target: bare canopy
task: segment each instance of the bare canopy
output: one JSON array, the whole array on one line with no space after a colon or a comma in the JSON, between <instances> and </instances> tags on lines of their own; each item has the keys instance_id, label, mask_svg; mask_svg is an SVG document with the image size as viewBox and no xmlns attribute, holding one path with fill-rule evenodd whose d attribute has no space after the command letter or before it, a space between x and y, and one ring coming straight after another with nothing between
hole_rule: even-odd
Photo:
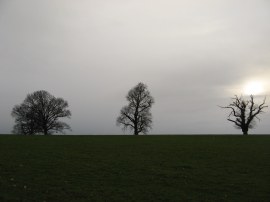
<instances>
[{"instance_id":1,"label":"bare canopy","mask_svg":"<svg viewBox=\"0 0 270 202\"><path fill-rule=\"evenodd\" d=\"M13 132L19 134L27 134L31 135L39 133L43 133L44 135L51 134L54 132L62 132L66 129L70 129L69 125L65 123L58 120L59 118L70 117L72 113L68 109L68 102L61 98L56 98L52 95L46 91L42 90L41 91L37 91L31 94L28 94L26 98L22 104L14 106L11 114L15 119L15 124Z\"/></svg>"},{"instance_id":2,"label":"bare canopy","mask_svg":"<svg viewBox=\"0 0 270 202\"><path fill-rule=\"evenodd\" d=\"M139 135L139 133L143 133L146 134L151 128L152 120L152 116L150 110L154 102L154 100L147 88L146 84L140 83L133 88L129 91L127 96L126 97L129 103L128 105L123 107L120 112L120 116L117 119L117 125L121 125L123 126L123 130L129 129L134 132L134 135Z\"/></svg>"},{"instance_id":3,"label":"bare canopy","mask_svg":"<svg viewBox=\"0 0 270 202\"><path fill-rule=\"evenodd\" d=\"M231 111L227 119L229 121L234 123L236 128L241 129L244 135L248 135L248 130L254 128L255 124L255 119L256 117L259 121L260 120L257 116L262 113L263 113L263 109L267 107L265 104L266 97L261 104L255 104L253 95L250 95L250 99L249 100L245 100L242 96L240 97L239 98L236 94L235 97L231 99L233 100L232 103L227 106L223 107L220 108L224 108L232 110Z\"/></svg>"}]
</instances>

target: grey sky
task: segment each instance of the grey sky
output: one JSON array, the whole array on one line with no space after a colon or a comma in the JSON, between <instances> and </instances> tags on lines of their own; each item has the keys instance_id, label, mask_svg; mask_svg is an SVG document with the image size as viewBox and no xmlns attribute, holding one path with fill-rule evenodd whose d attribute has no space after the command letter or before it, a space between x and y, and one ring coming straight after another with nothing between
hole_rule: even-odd
<instances>
[{"instance_id":1,"label":"grey sky","mask_svg":"<svg viewBox=\"0 0 270 202\"><path fill-rule=\"evenodd\" d=\"M240 133L226 119L228 111L219 109L216 105L227 105L234 94L244 94L245 83L255 80L263 83L263 91L257 98L270 94L270 1L266 0L159 0L91 0L49 0L45 1L31 0L0 0L0 91L1 95L0 114L0 133L9 133L15 121L9 116L13 106L22 102L26 94L38 90L46 90L57 97L62 97L69 102L72 118L67 121L73 129L73 134L120 134L124 133L114 124L122 106L126 104L125 97L129 89L133 87L139 82L145 82L156 102L152 110L154 121L152 133ZM261 121L251 133L270 133L270 110L261 116Z\"/></svg>"}]
</instances>

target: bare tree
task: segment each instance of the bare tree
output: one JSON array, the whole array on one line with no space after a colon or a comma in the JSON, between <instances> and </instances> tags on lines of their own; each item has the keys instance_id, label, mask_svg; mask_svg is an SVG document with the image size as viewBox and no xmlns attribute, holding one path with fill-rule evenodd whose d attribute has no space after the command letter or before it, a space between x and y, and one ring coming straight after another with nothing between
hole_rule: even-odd
<instances>
[{"instance_id":1,"label":"bare tree","mask_svg":"<svg viewBox=\"0 0 270 202\"><path fill-rule=\"evenodd\" d=\"M256 121L255 123L255 118L259 120L260 120L257 116L265 111L262 110L267 107L269 107L265 105L266 98L264 98L263 102L260 104L255 104L253 95L250 95L250 99L249 100L245 100L242 96L240 97L239 98L236 94L234 98L232 98L232 103L227 106L223 107L220 108L224 108L232 110L231 111L227 119L229 121L234 123L236 128L241 129L244 135L248 135L248 130L254 128Z\"/></svg>"},{"instance_id":2,"label":"bare tree","mask_svg":"<svg viewBox=\"0 0 270 202\"><path fill-rule=\"evenodd\" d=\"M117 119L117 126L121 125L123 126L123 130L129 129L134 132L134 135L139 135L139 133L141 133L146 134L151 128L152 120L152 116L150 110L153 104L154 104L154 100L147 88L146 84L140 83L133 88L129 91L127 96L126 97L126 98L129 103L128 105L123 107L120 112L120 116Z\"/></svg>"},{"instance_id":3,"label":"bare tree","mask_svg":"<svg viewBox=\"0 0 270 202\"><path fill-rule=\"evenodd\" d=\"M14 107L11 114L15 119L15 125L12 133L23 134L27 134L31 135L39 133L43 133L45 135L51 134L55 132L62 132L66 129L70 129L70 127L65 123L58 120L59 118L63 118L65 117L70 118L71 114L70 110L68 110L68 102L61 98L56 98L50 94L46 91L42 90L43 91L37 91L31 94L28 94L26 98L23 103Z\"/></svg>"},{"instance_id":4,"label":"bare tree","mask_svg":"<svg viewBox=\"0 0 270 202\"><path fill-rule=\"evenodd\" d=\"M17 105L13 108L12 112L12 116L15 117L15 124L12 132L16 134L33 135L37 132L37 128L38 128L37 124L35 120L34 114L30 107L24 103L20 104L22 105Z\"/></svg>"}]
</instances>

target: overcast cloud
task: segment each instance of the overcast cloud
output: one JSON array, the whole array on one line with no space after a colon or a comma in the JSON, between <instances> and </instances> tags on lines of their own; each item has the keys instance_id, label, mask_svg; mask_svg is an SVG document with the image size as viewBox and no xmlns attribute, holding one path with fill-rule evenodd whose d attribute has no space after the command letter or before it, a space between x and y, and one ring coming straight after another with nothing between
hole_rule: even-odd
<instances>
[{"instance_id":1,"label":"overcast cloud","mask_svg":"<svg viewBox=\"0 0 270 202\"><path fill-rule=\"evenodd\" d=\"M152 111L154 123L151 133L155 134L234 133L242 133L225 119L229 112L221 109L216 105L227 105L234 94L242 95L246 83L255 80L263 84L264 91L256 97L258 101L266 94L270 105L270 1L266 0L132 0L49 0L45 1L31 0L0 0L0 92L1 96L0 111L0 133L10 133L14 123L10 113L14 105L22 102L28 93L38 90L46 90L57 97L62 97L69 102L72 118L67 121L73 129L72 134L122 134L121 129L114 124L122 106L126 104L125 97L128 91L139 82L146 82L155 101ZM270 133L270 108L267 112L261 115L261 121L251 133Z\"/></svg>"}]
</instances>

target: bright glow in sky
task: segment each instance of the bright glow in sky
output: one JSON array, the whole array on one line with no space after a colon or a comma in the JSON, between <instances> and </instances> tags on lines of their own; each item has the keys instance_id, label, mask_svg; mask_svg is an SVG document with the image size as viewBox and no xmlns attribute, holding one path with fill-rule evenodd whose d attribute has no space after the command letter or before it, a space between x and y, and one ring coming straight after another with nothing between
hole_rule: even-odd
<instances>
[{"instance_id":1,"label":"bright glow in sky","mask_svg":"<svg viewBox=\"0 0 270 202\"><path fill-rule=\"evenodd\" d=\"M251 81L247 83L244 88L244 94L249 95L258 95L264 93L265 91L264 87L262 82L258 81Z\"/></svg>"},{"instance_id":2,"label":"bright glow in sky","mask_svg":"<svg viewBox=\"0 0 270 202\"><path fill-rule=\"evenodd\" d=\"M270 80L270 0L264 0L112 0L46 0L42 1L32 0L0 0L0 133L10 133L14 122L10 115L13 106L21 103L27 94L39 90L45 90L57 97L62 97L69 102L72 117L68 122L73 130L72 134L122 134L121 128L117 127L115 123L120 110L126 103L125 97L129 90L140 82L146 83L155 101L152 109L153 119L153 129L150 133L161 134L171 133L175 134L214 133L240 133L226 119L228 112L220 109L217 105L227 105L235 94L248 93L270 95L270 84L248 84L244 91L243 84L251 78L257 81ZM270 133L270 112L261 115L261 121L251 133Z\"/></svg>"}]
</instances>

